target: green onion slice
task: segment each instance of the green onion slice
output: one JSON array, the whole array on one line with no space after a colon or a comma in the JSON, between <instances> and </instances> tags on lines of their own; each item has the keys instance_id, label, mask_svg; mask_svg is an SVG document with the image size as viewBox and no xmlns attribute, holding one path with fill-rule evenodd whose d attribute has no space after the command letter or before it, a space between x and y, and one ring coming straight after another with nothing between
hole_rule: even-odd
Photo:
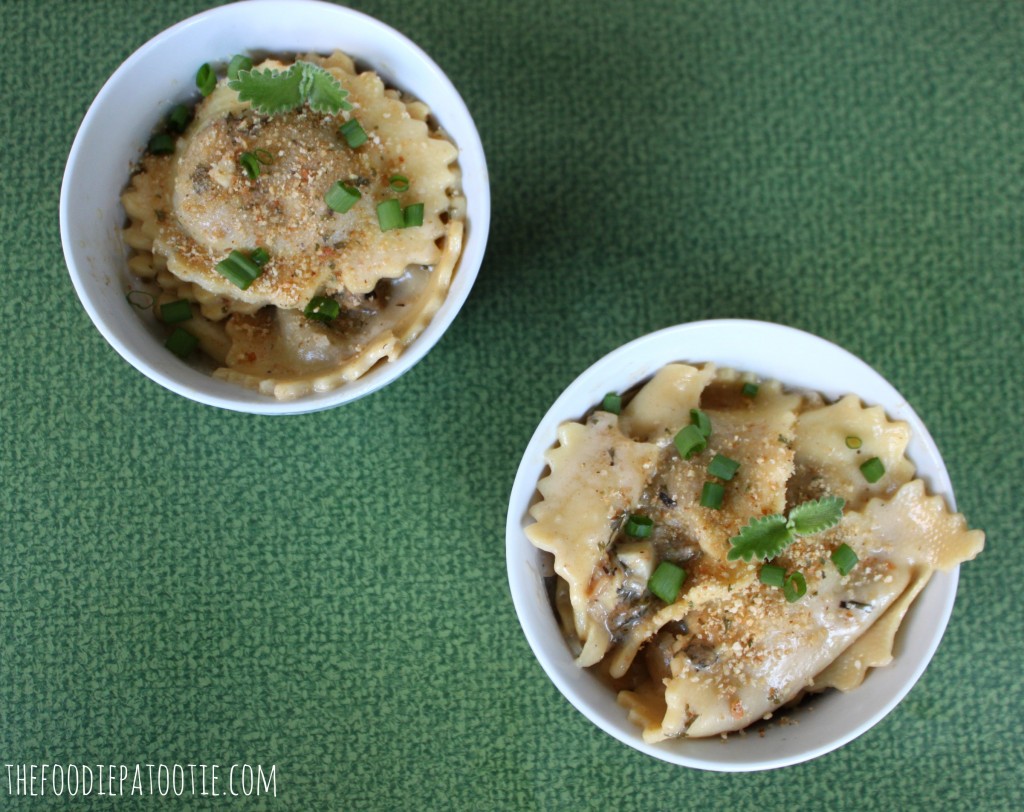
<instances>
[{"instance_id":1,"label":"green onion slice","mask_svg":"<svg viewBox=\"0 0 1024 812\"><path fill-rule=\"evenodd\" d=\"M754 398L758 395L759 387L757 383L747 382L742 385L741 394L745 397L750 398Z\"/></svg>"},{"instance_id":2,"label":"green onion slice","mask_svg":"<svg viewBox=\"0 0 1024 812\"><path fill-rule=\"evenodd\" d=\"M605 411L617 415L621 413L621 396L614 392L609 392L604 397L601 408Z\"/></svg>"},{"instance_id":3,"label":"green onion slice","mask_svg":"<svg viewBox=\"0 0 1024 812\"><path fill-rule=\"evenodd\" d=\"M191 113L188 107L183 104L179 104L172 108L167 117L167 123L168 127L179 133L184 131L188 124L191 118Z\"/></svg>"},{"instance_id":4,"label":"green onion slice","mask_svg":"<svg viewBox=\"0 0 1024 812\"><path fill-rule=\"evenodd\" d=\"M720 454L716 454L709 465L707 470L710 475L714 476L726 481L730 481L734 477L740 466L739 462Z\"/></svg>"},{"instance_id":5,"label":"green onion slice","mask_svg":"<svg viewBox=\"0 0 1024 812\"><path fill-rule=\"evenodd\" d=\"M175 142L173 137L167 133L159 133L152 136L148 142L147 149L151 154L160 155L173 153L175 148Z\"/></svg>"},{"instance_id":6,"label":"green onion slice","mask_svg":"<svg viewBox=\"0 0 1024 812\"><path fill-rule=\"evenodd\" d=\"M855 450L860 449L862 445L862 441L859 437L852 435L845 437L845 443L847 448Z\"/></svg>"},{"instance_id":7,"label":"green onion slice","mask_svg":"<svg viewBox=\"0 0 1024 812\"><path fill-rule=\"evenodd\" d=\"M403 209L402 213L403 221L403 227L408 228L422 226L424 218L424 203L415 203Z\"/></svg>"},{"instance_id":8,"label":"green onion slice","mask_svg":"<svg viewBox=\"0 0 1024 812\"><path fill-rule=\"evenodd\" d=\"M233 249L227 258L217 263L216 270L239 288L243 290L247 289L262 272L259 264L253 261L251 257Z\"/></svg>"},{"instance_id":9,"label":"green onion slice","mask_svg":"<svg viewBox=\"0 0 1024 812\"><path fill-rule=\"evenodd\" d=\"M146 291L131 289L126 294L126 300L134 307L141 310L147 309L153 306L155 302L155 297L150 293Z\"/></svg>"},{"instance_id":10,"label":"green onion slice","mask_svg":"<svg viewBox=\"0 0 1024 812\"><path fill-rule=\"evenodd\" d=\"M699 409L690 409L691 424L696 425L704 437L708 437L712 434L712 429L710 420L706 413Z\"/></svg>"},{"instance_id":11,"label":"green onion slice","mask_svg":"<svg viewBox=\"0 0 1024 812\"><path fill-rule=\"evenodd\" d=\"M343 184L338 180L328 189L324 199L329 208L338 213L345 213L350 210L361 197L361 193L357 188Z\"/></svg>"},{"instance_id":12,"label":"green onion slice","mask_svg":"<svg viewBox=\"0 0 1024 812\"><path fill-rule=\"evenodd\" d=\"M231 59L228 65L227 71L227 75L230 80L236 80L239 72L251 70L253 66L252 60L247 56L240 54L236 54Z\"/></svg>"},{"instance_id":13,"label":"green onion slice","mask_svg":"<svg viewBox=\"0 0 1024 812\"><path fill-rule=\"evenodd\" d=\"M766 564L761 567L759 574L759 579L761 583L778 588L783 588L785 580L786 572L784 568L779 566Z\"/></svg>"},{"instance_id":14,"label":"green onion slice","mask_svg":"<svg viewBox=\"0 0 1024 812\"><path fill-rule=\"evenodd\" d=\"M674 443L680 456L685 459L690 459L693 455L702 451L707 447L707 439L697 425L691 424L678 431L674 439Z\"/></svg>"},{"instance_id":15,"label":"green onion slice","mask_svg":"<svg viewBox=\"0 0 1024 812\"><path fill-rule=\"evenodd\" d=\"M339 134L343 136L350 148L357 148L367 141L368 137L360 122L357 119L353 118L339 127Z\"/></svg>"},{"instance_id":16,"label":"green onion slice","mask_svg":"<svg viewBox=\"0 0 1024 812\"><path fill-rule=\"evenodd\" d=\"M872 457L860 466L861 471L866 480L870 483L876 483L885 473L885 467L881 460L877 457Z\"/></svg>"},{"instance_id":17,"label":"green onion slice","mask_svg":"<svg viewBox=\"0 0 1024 812\"><path fill-rule=\"evenodd\" d=\"M258 247L250 253L249 257L253 263L262 268L269 260L270 258L269 254L266 249L262 247Z\"/></svg>"},{"instance_id":18,"label":"green onion slice","mask_svg":"<svg viewBox=\"0 0 1024 812\"><path fill-rule=\"evenodd\" d=\"M672 562L661 561L648 581L648 590L666 603L670 604L676 601L686 576L686 571Z\"/></svg>"},{"instance_id":19,"label":"green onion slice","mask_svg":"<svg viewBox=\"0 0 1024 812\"><path fill-rule=\"evenodd\" d=\"M717 510L721 508L724 496L724 486L716 482L708 481L704 483L700 500L700 505L704 507Z\"/></svg>"},{"instance_id":20,"label":"green onion slice","mask_svg":"<svg viewBox=\"0 0 1024 812\"><path fill-rule=\"evenodd\" d=\"M166 323L170 324L190 320L193 316L189 301L182 299L176 301L160 305L160 315L162 320Z\"/></svg>"},{"instance_id":21,"label":"green onion slice","mask_svg":"<svg viewBox=\"0 0 1024 812\"><path fill-rule=\"evenodd\" d=\"M261 173L260 162L254 153L250 152L244 152L239 156L238 160L246 174L251 179L256 179Z\"/></svg>"},{"instance_id":22,"label":"green onion slice","mask_svg":"<svg viewBox=\"0 0 1024 812\"><path fill-rule=\"evenodd\" d=\"M841 575L846 576L858 562L859 558L853 549L847 543L842 543L830 556L831 560Z\"/></svg>"},{"instance_id":23,"label":"green onion slice","mask_svg":"<svg viewBox=\"0 0 1024 812\"><path fill-rule=\"evenodd\" d=\"M382 202L377 205L377 211L379 226L382 232L404 227L404 219L401 207L397 199L390 199Z\"/></svg>"},{"instance_id":24,"label":"green onion slice","mask_svg":"<svg viewBox=\"0 0 1024 812\"><path fill-rule=\"evenodd\" d=\"M168 338L165 343L165 347L179 357L183 359L187 358L196 348L199 342L196 337L181 328L176 328Z\"/></svg>"},{"instance_id":25,"label":"green onion slice","mask_svg":"<svg viewBox=\"0 0 1024 812\"><path fill-rule=\"evenodd\" d=\"M410 184L408 177L401 174L395 174L390 177L389 181L389 185L392 190L399 193L403 193L409 190Z\"/></svg>"},{"instance_id":26,"label":"green onion slice","mask_svg":"<svg viewBox=\"0 0 1024 812\"><path fill-rule=\"evenodd\" d=\"M806 594L807 586L804 576L799 572L792 572L785 580L783 587L784 595L788 603L794 603L800 600Z\"/></svg>"},{"instance_id":27,"label":"green onion slice","mask_svg":"<svg viewBox=\"0 0 1024 812\"><path fill-rule=\"evenodd\" d=\"M628 518L625 528L627 534L635 538L645 538L650 536L654 525L653 520L649 517L638 514L631 514Z\"/></svg>"},{"instance_id":28,"label":"green onion slice","mask_svg":"<svg viewBox=\"0 0 1024 812\"><path fill-rule=\"evenodd\" d=\"M307 319L323 321L330 321L336 318L340 312L340 306L338 301L332 297L316 296L308 303L303 312Z\"/></svg>"},{"instance_id":29,"label":"green onion slice","mask_svg":"<svg viewBox=\"0 0 1024 812\"><path fill-rule=\"evenodd\" d=\"M204 63L198 70L196 76L196 85L204 97L210 95L216 86L216 74L208 63Z\"/></svg>"}]
</instances>

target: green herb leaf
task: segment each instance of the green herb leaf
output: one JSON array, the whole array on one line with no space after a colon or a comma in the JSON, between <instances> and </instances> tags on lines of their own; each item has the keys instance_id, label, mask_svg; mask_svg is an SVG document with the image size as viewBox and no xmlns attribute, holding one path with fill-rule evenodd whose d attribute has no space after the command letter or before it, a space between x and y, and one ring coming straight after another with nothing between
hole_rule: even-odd
<instances>
[{"instance_id":1,"label":"green herb leaf","mask_svg":"<svg viewBox=\"0 0 1024 812\"><path fill-rule=\"evenodd\" d=\"M229 87L237 91L240 101L250 101L254 109L263 114L272 115L288 111L302 105L305 99L302 91L303 73L299 62L284 71L266 70L241 70L237 72L236 78L228 82Z\"/></svg>"},{"instance_id":2,"label":"green herb leaf","mask_svg":"<svg viewBox=\"0 0 1024 812\"><path fill-rule=\"evenodd\" d=\"M299 60L287 70L281 71L271 69L257 70L238 70L235 77L228 82L228 86L237 91L241 101L250 101L254 110L267 115L274 115L294 109L306 103L316 112L335 114L342 109L352 109L346 98L348 93L327 69Z\"/></svg>"},{"instance_id":3,"label":"green herb leaf","mask_svg":"<svg viewBox=\"0 0 1024 812\"><path fill-rule=\"evenodd\" d=\"M331 73L322 67L305 62L298 62L302 67L302 92L311 109L316 112L334 114L343 109L352 109L350 104L346 100L348 93Z\"/></svg>"},{"instance_id":4,"label":"green herb leaf","mask_svg":"<svg viewBox=\"0 0 1024 812\"><path fill-rule=\"evenodd\" d=\"M752 519L737 535L730 539L732 546L727 555L728 560L735 560L739 558L749 562L752 558L767 560L775 557L796 539L787 524L786 518L779 514L766 516Z\"/></svg>"},{"instance_id":5,"label":"green herb leaf","mask_svg":"<svg viewBox=\"0 0 1024 812\"><path fill-rule=\"evenodd\" d=\"M808 501L793 508L789 515L789 526L796 535L804 536L822 532L838 524L841 519L845 501L841 497L829 496L821 499Z\"/></svg>"}]
</instances>

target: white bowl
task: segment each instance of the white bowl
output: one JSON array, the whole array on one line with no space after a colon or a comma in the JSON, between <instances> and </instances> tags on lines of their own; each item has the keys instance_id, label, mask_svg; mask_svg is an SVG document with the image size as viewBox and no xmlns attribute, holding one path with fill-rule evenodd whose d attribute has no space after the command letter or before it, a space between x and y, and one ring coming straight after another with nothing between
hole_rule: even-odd
<instances>
[{"instance_id":1,"label":"white bowl","mask_svg":"<svg viewBox=\"0 0 1024 812\"><path fill-rule=\"evenodd\" d=\"M227 409L262 414L289 414L321 410L357 399L390 383L418 362L441 337L467 298L483 258L489 227L491 194L482 142L464 102L445 74L421 49L397 31L362 13L316 0L251 0L206 11L167 29L134 52L105 83L83 119L68 160L61 193L60 226L66 260L74 286L90 318L114 349L138 370L166 388L193 400ZM463 251L446 300L422 334L411 343L397 361L379 365L363 377L334 390L284 402L211 377L206 371L181 361L163 347L164 334L153 321L147 322L124 298L131 276L126 266L127 251L120 234L126 218L119 197L156 124L174 104L196 100L194 76L200 64L228 59L238 52L296 53L303 52L330 53L337 48L375 71L388 83L425 102L458 147L468 213Z\"/></svg>"},{"instance_id":2,"label":"white bowl","mask_svg":"<svg viewBox=\"0 0 1024 812\"><path fill-rule=\"evenodd\" d=\"M861 735L891 711L917 682L938 646L953 608L959 569L934 575L907 615L897 639L894 663L871 671L861 686L847 694L831 691L786 714L797 724L768 726L764 738L753 732L721 738L678 740L648 745L617 702L614 693L588 672L577 667L559 629L542 579L541 554L527 539L523 529L533 522L527 513L546 465L544 453L556 443L557 426L566 421L578 420L610 391L624 391L652 376L659 369L672 361L711 362L779 381L791 387L815 390L832 399L848 393L858 394L865 403L882 405L891 418L908 422L913 434L907 453L931 492L943 495L955 508L951 484L941 457L924 424L902 396L886 380L861 360L826 340L792 328L757 321L719 320L679 325L644 336L610 353L581 374L561 395L543 418L527 447L512 487L506 528L507 564L511 593L520 622L536 658L563 695L594 724L631 747L665 761L700 769L737 772L771 769L799 763L827 753Z\"/></svg>"}]
</instances>

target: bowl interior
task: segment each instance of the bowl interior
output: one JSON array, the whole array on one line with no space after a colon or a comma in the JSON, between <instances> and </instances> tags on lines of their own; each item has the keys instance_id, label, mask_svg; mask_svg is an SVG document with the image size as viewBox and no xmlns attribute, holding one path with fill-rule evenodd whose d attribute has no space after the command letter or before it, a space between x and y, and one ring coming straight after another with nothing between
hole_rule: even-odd
<instances>
[{"instance_id":1,"label":"bowl interior","mask_svg":"<svg viewBox=\"0 0 1024 812\"><path fill-rule=\"evenodd\" d=\"M417 362L441 336L465 301L482 261L490 219L489 180L481 141L464 101L438 66L420 49L397 31L362 13L314 0L251 0L214 9L181 22L152 39L129 57L104 85L85 116L69 156L61 192L60 215L65 257L78 295L97 328L129 363L168 389L198 401L228 409L258 413L294 413L314 411L354 400L389 383ZM196 101L194 77L199 64L229 59L235 52L288 54L304 52L328 53L339 48L361 64L376 70L389 85L398 87L428 104L437 120L458 146L468 213L463 253L446 300L424 332L413 341L397 361L379 365L362 378L335 390L284 402L211 378L207 371L186 364L165 350L159 326L142 318L123 296L131 278L126 266L127 252L120 235L126 217L118 199L155 125L176 103Z\"/></svg>"},{"instance_id":2,"label":"bowl interior","mask_svg":"<svg viewBox=\"0 0 1024 812\"><path fill-rule=\"evenodd\" d=\"M576 667L556 622L541 576L541 553L527 540L523 529L532 522L527 512L535 496L536 485L545 469L544 453L555 444L558 424L579 418L609 391L623 391L653 375L661 367L673 361L711 362L779 381L790 387L811 389L834 399L846 393L858 394L865 403L882 405L892 419L907 421L913 434L907 453L931 491L943 495L955 507L949 477L931 435L911 407L888 382L861 360L830 342L795 329L762 322L723 320L681 325L650 334L616 350L590 367L565 390L541 421L526 450L511 493L506 536L508 577L516 610L529 643L546 673L571 703L599 727L629 746L665 761L702 769L737 772L776 768L809 760L844 744L876 724L903 698L920 676L938 646L952 610L959 570L934 575L908 614L897 638L894 663L885 668L872 670L862 686L846 694L830 691L786 714L795 724L769 724L763 737L756 732L711 739L679 740L647 745L616 702L614 694L589 673Z\"/></svg>"}]
</instances>

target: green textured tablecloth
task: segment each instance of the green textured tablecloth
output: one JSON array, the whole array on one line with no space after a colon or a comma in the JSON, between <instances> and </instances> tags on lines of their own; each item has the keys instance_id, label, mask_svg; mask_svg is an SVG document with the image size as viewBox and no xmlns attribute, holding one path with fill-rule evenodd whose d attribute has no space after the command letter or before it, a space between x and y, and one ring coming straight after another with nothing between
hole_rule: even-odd
<instances>
[{"instance_id":1,"label":"green textured tablecloth","mask_svg":"<svg viewBox=\"0 0 1024 812\"><path fill-rule=\"evenodd\" d=\"M208 5L200 0L3 3L0 36L5 63L0 123L0 282L0 807L35 808L42 799L10 796L6 764L250 763L276 767L276 798L92 799L108 806L396 809L1020 809L1022 662L1024 314L1024 3L981 0L889 0L885 2L356 2L352 4L407 33L448 72L475 117L489 157L494 206L490 246L477 284L458 320L428 357L394 385L352 405L308 416L259 418L203 407L167 392L129 367L103 340L78 303L64 265L56 217L61 173L80 119L107 76L147 38ZM727 776L673 767L632 751L591 725L561 697L534 659L516 620L505 578L504 518L514 471L534 426L562 389L585 367L615 347L656 328L715 316L780 321L834 340L877 367L915 406L945 455L962 511L989 535L985 554L962 568L959 598L944 642L922 681L884 722L838 752L780 772Z\"/></svg>"}]
</instances>

